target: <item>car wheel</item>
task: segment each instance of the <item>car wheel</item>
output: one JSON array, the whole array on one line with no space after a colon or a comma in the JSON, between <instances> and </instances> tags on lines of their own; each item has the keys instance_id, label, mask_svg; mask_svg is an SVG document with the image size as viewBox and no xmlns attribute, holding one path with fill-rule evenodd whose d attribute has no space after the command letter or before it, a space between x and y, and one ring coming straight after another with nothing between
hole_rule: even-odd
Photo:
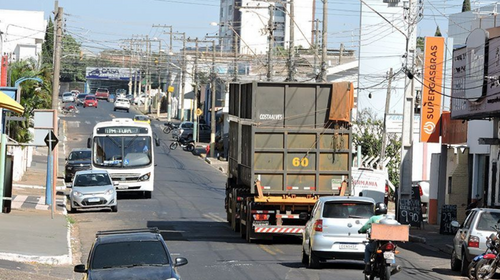
<instances>
[{"instance_id":1,"label":"car wheel","mask_svg":"<svg viewBox=\"0 0 500 280\"><path fill-rule=\"evenodd\" d=\"M317 257L311 247L310 250L310 254L308 260L308 268L315 269L320 268L320 265L319 258Z\"/></svg>"},{"instance_id":2,"label":"car wheel","mask_svg":"<svg viewBox=\"0 0 500 280\"><path fill-rule=\"evenodd\" d=\"M455 250L453 249L451 256L451 269L454 271L459 271L460 269L461 263L459 259L457 257Z\"/></svg>"},{"instance_id":3,"label":"car wheel","mask_svg":"<svg viewBox=\"0 0 500 280\"><path fill-rule=\"evenodd\" d=\"M84 106L83 104L83 108L86 108L85 104Z\"/></svg>"},{"instance_id":4,"label":"car wheel","mask_svg":"<svg viewBox=\"0 0 500 280\"><path fill-rule=\"evenodd\" d=\"M116 111L116 108L114 108L114 111Z\"/></svg>"},{"instance_id":5,"label":"car wheel","mask_svg":"<svg viewBox=\"0 0 500 280\"><path fill-rule=\"evenodd\" d=\"M466 258L465 254L462 254L462 258L461 265L460 269L461 273L462 276L466 276L467 275L469 263Z\"/></svg>"},{"instance_id":6,"label":"car wheel","mask_svg":"<svg viewBox=\"0 0 500 280\"><path fill-rule=\"evenodd\" d=\"M69 212L72 213L76 213L77 212L76 208L74 208L70 203L70 207ZM70 202L71 204L71 201Z\"/></svg>"},{"instance_id":7,"label":"car wheel","mask_svg":"<svg viewBox=\"0 0 500 280\"><path fill-rule=\"evenodd\" d=\"M117 212L118 211L118 207L116 204L115 206L111 206L111 211L113 212Z\"/></svg>"},{"instance_id":8,"label":"car wheel","mask_svg":"<svg viewBox=\"0 0 500 280\"><path fill-rule=\"evenodd\" d=\"M308 263L308 256L305 252L303 245L302 248L302 261L301 259L302 264L307 265Z\"/></svg>"},{"instance_id":9,"label":"car wheel","mask_svg":"<svg viewBox=\"0 0 500 280\"><path fill-rule=\"evenodd\" d=\"M129 113L129 109L125 110L128 112L126 113Z\"/></svg>"}]
</instances>

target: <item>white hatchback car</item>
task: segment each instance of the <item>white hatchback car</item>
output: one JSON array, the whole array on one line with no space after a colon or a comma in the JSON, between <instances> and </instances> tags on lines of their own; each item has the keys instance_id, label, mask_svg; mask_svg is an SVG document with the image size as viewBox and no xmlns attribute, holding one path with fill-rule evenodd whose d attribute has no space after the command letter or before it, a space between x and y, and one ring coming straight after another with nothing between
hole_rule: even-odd
<instances>
[{"instance_id":1,"label":"white hatchback car","mask_svg":"<svg viewBox=\"0 0 500 280\"><path fill-rule=\"evenodd\" d=\"M341 196L328 196L326 197L320 197L316 203L311 213L311 217L307 223L303 232L302 255L302 263L306 264L308 268L316 268L320 267L320 260L333 259L343 259L362 260L367 242L366 234L359 234L358 231L368 220L374 213L375 202L373 198L365 197Z\"/></svg>"},{"instance_id":2,"label":"white hatchback car","mask_svg":"<svg viewBox=\"0 0 500 280\"><path fill-rule=\"evenodd\" d=\"M130 108L130 103L128 99L126 98L117 98L115 102L114 103L114 111L120 110L124 110L128 112L129 112Z\"/></svg>"},{"instance_id":3,"label":"white hatchback car","mask_svg":"<svg viewBox=\"0 0 500 280\"><path fill-rule=\"evenodd\" d=\"M117 195L115 187L107 171L99 170L84 170L76 172L72 183L69 187L71 188L67 202L69 203L69 213L75 213L78 209L105 208L110 208L112 212L117 212L118 208L117 203Z\"/></svg>"},{"instance_id":4,"label":"white hatchback car","mask_svg":"<svg viewBox=\"0 0 500 280\"><path fill-rule=\"evenodd\" d=\"M75 102L75 97L73 93L71 92L64 92L62 96L62 101L63 103L70 102Z\"/></svg>"}]
</instances>

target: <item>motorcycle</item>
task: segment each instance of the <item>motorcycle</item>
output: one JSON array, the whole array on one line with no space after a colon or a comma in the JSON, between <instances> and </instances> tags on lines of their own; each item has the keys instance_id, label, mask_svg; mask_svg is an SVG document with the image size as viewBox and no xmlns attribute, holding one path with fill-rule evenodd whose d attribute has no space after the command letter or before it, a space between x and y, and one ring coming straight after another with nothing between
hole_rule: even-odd
<instances>
[{"instance_id":1,"label":"motorcycle","mask_svg":"<svg viewBox=\"0 0 500 280\"><path fill-rule=\"evenodd\" d=\"M495 249L490 252L485 254L481 257L477 258L479 259L475 266L474 272L476 280L484 280L489 279L495 275L496 271L500 264L500 246L499 242L491 242L494 243ZM490 234L490 239L498 240L500 233L500 228L495 226L496 233Z\"/></svg>"},{"instance_id":2,"label":"motorcycle","mask_svg":"<svg viewBox=\"0 0 500 280\"><path fill-rule=\"evenodd\" d=\"M79 110L73 105L67 105L63 107L62 106L61 112L66 115L66 114L71 113L76 114L74 113L79 113Z\"/></svg>"},{"instance_id":3,"label":"motorcycle","mask_svg":"<svg viewBox=\"0 0 500 280\"><path fill-rule=\"evenodd\" d=\"M173 129L177 128L177 125L174 124L170 122L166 122L168 123L164 123L163 131L165 134L169 134Z\"/></svg>"},{"instance_id":4,"label":"motorcycle","mask_svg":"<svg viewBox=\"0 0 500 280\"><path fill-rule=\"evenodd\" d=\"M498 253L497 249L498 243L498 238L496 234L492 233L488 238L487 236L486 245L487 248L484 253L481 254L474 257L468 267L467 274L468 278L472 280L476 280L476 267L480 260L481 260L485 257L484 256L491 253L496 254Z\"/></svg>"},{"instance_id":5,"label":"motorcycle","mask_svg":"<svg viewBox=\"0 0 500 280\"><path fill-rule=\"evenodd\" d=\"M383 280L389 280L391 276L401 271L401 267L398 265L396 265L395 259L395 255L399 253L396 249L398 246L391 241L375 241L377 242L375 251L372 255L370 259L370 273L365 275L365 280L372 280L376 278Z\"/></svg>"},{"instance_id":6,"label":"motorcycle","mask_svg":"<svg viewBox=\"0 0 500 280\"><path fill-rule=\"evenodd\" d=\"M192 152L193 151L195 147L195 143L193 139L191 138L187 139L185 138L181 138L171 143L169 147L171 150L175 150L179 145L183 148L184 151L187 151Z\"/></svg>"},{"instance_id":7,"label":"motorcycle","mask_svg":"<svg viewBox=\"0 0 500 280\"><path fill-rule=\"evenodd\" d=\"M397 249L397 245L393 241L387 240L379 240L371 237L375 236L372 231L373 231L374 226L372 223L372 229L368 233L369 238L371 242L375 242L375 249L372 253L370 259L369 265L370 267L369 271L364 271L364 276L365 280L372 280L376 278L383 280L389 280L391 276L401 271L401 266L396 265L395 255L399 253ZM380 220L380 224L387 225L393 225L398 226L401 224L391 215L387 215L384 219Z\"/></svg>"}]
</instances>

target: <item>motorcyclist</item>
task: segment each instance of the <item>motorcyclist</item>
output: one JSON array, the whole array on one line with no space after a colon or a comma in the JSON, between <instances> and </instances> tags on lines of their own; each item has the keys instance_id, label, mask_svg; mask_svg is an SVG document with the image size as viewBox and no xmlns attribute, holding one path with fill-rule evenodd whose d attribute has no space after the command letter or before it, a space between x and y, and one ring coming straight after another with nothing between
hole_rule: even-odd
<instances>
[{"instance_id":1,"label":"motorcyclist","mask_svg":"<svg viewBox=\"0 0 500 280\"><path fill-rule=\"evenodd\" d=\"M373 223L379 223L383 219L384 219L387 213L387 206L383 202L378 202L375 206L375 215L370 218L358 231L358 233L365 233L371 228ZM367 274L371 273L370 259L371 255L376 249L376 241L370 240L368 244L366 245L365 249L364 260L365 266L364 273Z\"/></svg>"}]
</instances>

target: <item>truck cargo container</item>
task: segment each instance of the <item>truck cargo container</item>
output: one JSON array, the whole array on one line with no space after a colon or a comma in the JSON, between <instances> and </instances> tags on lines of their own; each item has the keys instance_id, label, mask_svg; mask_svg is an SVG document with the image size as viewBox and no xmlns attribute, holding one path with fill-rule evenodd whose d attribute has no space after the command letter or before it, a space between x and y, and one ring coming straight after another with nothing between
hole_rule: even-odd
<instances>
[{"instance_id":1,"label":"truck cargo container","mask_svg":"<svg viewBox=\"0 0 500 280\"><path fill-rule=\"evenodd\" d=\"M301 235L315 202L320 196L350 193L348 189L351 176L352 144L350 117L352 106L352 84L345 82L337 85L329 83L295 83L251 82L230 84L228 178L226 186L225 207L228 221L234 231L239 231L241 236L250 241L256 239L267 239L284 234Z\"/></svg>"}]
</instances>

